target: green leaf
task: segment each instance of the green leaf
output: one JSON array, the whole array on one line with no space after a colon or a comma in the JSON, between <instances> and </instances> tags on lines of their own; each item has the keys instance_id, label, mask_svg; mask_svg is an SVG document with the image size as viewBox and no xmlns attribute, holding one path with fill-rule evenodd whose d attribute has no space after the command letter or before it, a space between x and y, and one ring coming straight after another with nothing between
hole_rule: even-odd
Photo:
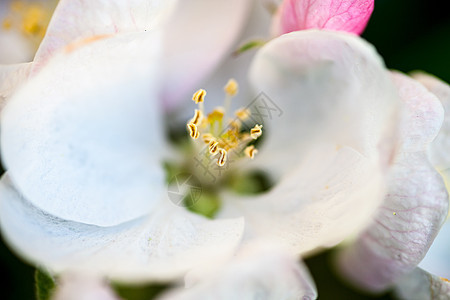
<instances>
[{"instance_id":1,"label":"green leaf","mask_svg":"<svg viewBox=\"0 0 450 300\"><path fill-rule=\"evenodd\" d=\"M34 277L35 279L35 287L36 299L39 300L50 300L56 285L54 280L52 276L45 271L41 269L36 269Z\"/></svg>"},{"instance_id":2,"label":"green leaf","mask_svg":"<svg viewBox=\"0 0 450 300\"><path fill-rule=\"evenodd\" d=\"M267 43L267 41L263 40L251 40L238 48L238 49L233 52L233 55L236 56L241 54L249 50L256 48L261 47Z\"/></svg>"}]
</instances>

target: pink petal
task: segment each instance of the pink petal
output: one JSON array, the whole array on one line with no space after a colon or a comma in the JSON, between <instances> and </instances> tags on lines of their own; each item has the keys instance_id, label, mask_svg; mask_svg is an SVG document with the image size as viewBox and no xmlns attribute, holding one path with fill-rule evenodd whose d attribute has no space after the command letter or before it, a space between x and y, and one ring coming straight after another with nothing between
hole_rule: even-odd
<instances>
[{"instance_id":1,"label":"pink petal","mask_svg":"<svg viewBox=\"0 0 450 300\"><path fill-rule=\"evenodd\" d=\"M334 30L339 31L344 31L357 34L361 34L365 28L374 8L374 0L284 0L275 19L276 34L282 34L294 31L313 28Z\"/></svg>"},{"instance_id":2,"label":"pink petal","mask_svg":"<svg viewBox=\"0 0 450 300\"><path fill-rule=\"evenodd\" d=\"M404 275L412 271L423 258L433 241L444 221L448 210L448 197L443 180L428 160L426 151L428 146L437 135L443 120L443 111L442 106L437 98L416 81L404 75L395 73L393 78L405 105L405 114L400 133L400 143L396 159L393 164L388 183L388 192L383 206L379 208L372 225L359 238L352 246L344 250L340 257L340 265L344 274L356 284L365 288L376 291L387 288Z\"/></svg>"}]
</instances>

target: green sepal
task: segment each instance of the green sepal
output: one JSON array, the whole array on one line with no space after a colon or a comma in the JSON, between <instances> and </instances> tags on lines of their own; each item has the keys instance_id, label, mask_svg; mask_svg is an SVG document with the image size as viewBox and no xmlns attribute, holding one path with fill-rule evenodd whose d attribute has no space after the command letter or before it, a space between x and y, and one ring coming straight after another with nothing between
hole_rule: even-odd
<instances>
[{"instance_id":1,"label":"green sepal","mask_svg":"<svg viewBox=\"0 0 450 300\"><path fill-rule=\"evenodd\" d=\"M56 286L56 284L54 278L47 272L39 268L37 268L34 275L35 283L35 289L36 299L39 300L49 300L51 299Z\"/></svg>"}]
</instances>

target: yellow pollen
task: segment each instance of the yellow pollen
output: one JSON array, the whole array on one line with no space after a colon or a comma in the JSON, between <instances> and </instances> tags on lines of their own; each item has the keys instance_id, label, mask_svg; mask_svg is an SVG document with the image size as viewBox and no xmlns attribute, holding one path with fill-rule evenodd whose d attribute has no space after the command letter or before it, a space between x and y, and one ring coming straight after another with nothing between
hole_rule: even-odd
<instances>
[{"instance_id":1,"label":"yellow pollen","mask_svg":"<svg viewBox=\"0 0 450 300\"><path fill-rule=\"evenodd\" d=\"M230 79L224 88L226 94L223 107L217 107L208 114L204 112L203 102L206 94L206 90L200 89L193 95L192 100L198 105L198 109L195 109L194 116L186 123L191 139L197 139L201 136L201 143L195 145L207 148L205 153L201 150L205 155L211 157L216 156L218 165L223 166L235 156L240 159L243 154L252 160L259 151L254 146L249 143L259 138L262 134L262 129L263 125L256 124L252 129L243 131L244 121L250 118L251 114L250 110L246 108L239 108L234 114L238 117L233 119L229 118L230 99L238 93L238 84L234 79Z\"/></svg>"},{"instance_id":2,"label":"yellow pollen","mask_svg":"<svg viewBox=\"0 0 450 300\"><path fill-rule=\"evenodd\" d=\"M213 136L211 134L207 133L206 133L202 135L202 138L205 144L209 144L213 139Z\"/></svg>"},{"instance_id":3,"label":"yellow pollen","mask_svg":"<svg viewBox=\"0 0 450 300\"><path fill-rule=\"evenodd\" d=\"M235 114L239 119L244 120L248 119L250 117L251 113L249 109L243 108L238 109L235 113Z\"/></svg>"},{"instance_id":4,"label":"yellow pollen","mask_svg":"<svg viewBox=\"0 0 450 300\"><path fill-rule=\"evenodd\" d=\"M8 18L5 18L2 23L2 25L3 29L7 30L11 29L12 25L12 20Z\"/></svg>"},{"instance_id":5,"label":"yellow pollen","mask_svg":"<svg viewBox=\"0 0 450 300\"><path fill-rule=\"evenodd\" d=\"M212 123L216 121L221 121L224 116L224 112L222 108L219 107L215 109L210 113L208 115L208 121Z\"/></svg>"},{"instance_id":6,"label":"yellow pollen","mask_svg":"<svg viewBox=\"0 0 450 300\"><path fill-rule=\"evenodd\" d=\"M203 102L206 95L206 91L204 89L200 89L196 92L195 92L192 98L193 101L197 104Z\"/></svg>"},{"instance_id":7,"label":"yellow pollen","mask_svg":"<svg viewBox=\"0 0 450 300\"><path fill-rule=\"evenodd\" d=\"M227 159L227 151L224 149L219 149L219 152L220 156L217 161L218 166L222 167L223 166L224 166Z\"/></svg>"},{"instance_id":8,"label":"yellow pollen","mask_svg":"<svg viewBox=\"0 0 450 300\"><path fill-rule=\"evenodd\" d=\"M219 144L219 142L218 142L213 139L213 140L210 141L209 146L209 152L213 155L217 154L219 150L218 146Z\"/></svg>"},{"instance_id":9,"label":"yellow pollen","mask_svg":"<svg viewBox=\"0 0 450 300\"><path fill-rule=\"evenodd\" d=\"M255 158L254 157L258 152L258 150L252 145L247 147L246 147L244 151L245 155L251 159Z\"/></svg>"},{"instance_id":10,"label":"yellow pollen","mask_svg":"<svg viewBox=\"0 0 450 300\"><path fill-rule=\"evenodd\" d=\"M440 279L446 282L450 282L447 278L441 277L440 278Z\"/></svg>"},{"instance_id":11,"label":"yellow pollen","mask_svg":"<svg viewBox=\"0 0 450 300\"><path fill-rule=\"evenodd\" d=\"M264 126L256 124L258 125L256 125L250 130L250 134L253 139L255 139L259 138L262 134L262 127Z\"/></svg>"},{"instance_id":12,"label":"yellow pollen","mask_svg":"<svg viewBox=\"0 0 450 300\"><path fill-rule=\"evenodd\" d=\"M202 114L201 110L195 109L195 113L193 119L191 119L190 123L191 123L197 126L200 124L203 118L203 114Z\"/></svg>"},{"instance_id":13,"label":"yellow pollen","mask_svg":"<svg viewBox=\"0 0 450 300\"><path fill-rule=\"evenodd\" d=\"M199 137L199 133L200 134L198 129L196 125L191 123L189 123L188 125L187 123L188 130L189 128L191 138L196 139Z\"/></svg>"},{"instance_id":14,"label":"yellow pollen","mask_svg":"<svg viewBox=\"0 0 450 300\"><path fill-rule=\"evenodd\" d=\"M233 79L229 79L229 80L226 85L225 84L224 91L225 91L227 95L231 96L235 96L238 92L238 83Z\"/></svg>"}]
</instances>

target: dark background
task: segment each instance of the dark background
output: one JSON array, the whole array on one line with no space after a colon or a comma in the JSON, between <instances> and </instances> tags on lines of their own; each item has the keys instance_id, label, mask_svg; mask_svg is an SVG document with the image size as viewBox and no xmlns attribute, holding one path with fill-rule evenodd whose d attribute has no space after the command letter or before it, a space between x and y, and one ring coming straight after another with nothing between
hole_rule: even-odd
<instances>
[{"instance_id":1,"label":"dark background","mask_svg":"<svg viewBox=\"0 0 450 300\"><path fill-rule=\"evenodd\" d=\"M445 7L445 1L421 0L375 0L375 10L366 30L362 36L374 45L385 60L387 67L405 72L416 70L422 70L435 75L450 83L450 13ZM0 294L0 299L34 299L34 269L17 258L1 242L0 247L0 273L1 277ZM390 293L374 296L360 293L344 285L333 273L329 262L333 252L329 251L309 259L307 263L318 287L319 299L347 300L360 299L391 299Z\"/></svg>"}]
</instances>

